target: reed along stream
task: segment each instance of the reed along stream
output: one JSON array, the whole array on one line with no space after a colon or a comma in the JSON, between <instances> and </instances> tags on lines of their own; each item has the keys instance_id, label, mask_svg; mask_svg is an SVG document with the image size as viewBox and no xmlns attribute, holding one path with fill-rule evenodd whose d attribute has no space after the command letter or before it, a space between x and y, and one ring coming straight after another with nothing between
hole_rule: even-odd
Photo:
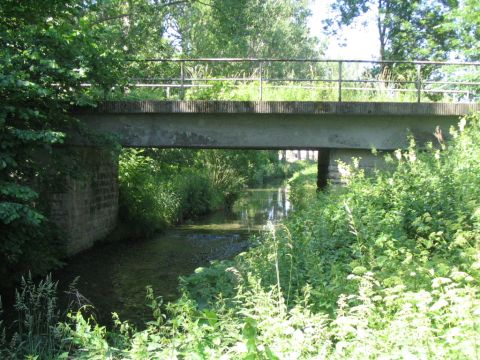
<instances>
[{"instance_id":1,"label":"reed along stream","mask_svg":"<svg viewBox=\"0 0 480 360\"><path fill-rule=\"evenodd\" d=\"M68 264L53 275L63 286L70 283L78 276L77 289L95 308L97 319L102 324L111 323L111 312L117 312L122 320L128 320L141 328L145 320L150 320L150 311L145 302L146 286L152 286L156 295L162 296L165 302L175 300L179 295L177 289L179 276L191 274L197 267L208 265L209 261L217 259L228 259L247 249L249 245L249 238L261 231L268 222L276 222L285 217L289 210L288 192L285 186L249 189L243 192L230 212L218 211L208 216L173 228L162 234L149 239L143 239L101 244L68 260Z\"/></svg>"}]
</instances>

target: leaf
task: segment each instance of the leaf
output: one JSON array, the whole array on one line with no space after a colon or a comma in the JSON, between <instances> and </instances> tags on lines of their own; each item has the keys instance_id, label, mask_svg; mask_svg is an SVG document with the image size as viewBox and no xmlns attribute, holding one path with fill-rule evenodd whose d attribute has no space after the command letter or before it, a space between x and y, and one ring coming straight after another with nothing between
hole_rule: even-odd
<instances>
[{"instance_id":1,"label":"leaf","mask_svg":"<svg viewBox=\"0 0 480 360\"><path fill-rule=\"evenodd\" d=\"M44 219L43 215L26 205L12 202L0 202L0 222L6 224L10 224L16 221L20 221L28 225L38 226Z\"/></svg>"},{"instance_id":2,"label":"leaf","mask_svg":"<svg viewBox=\"0 0 480 360\"><path fill-rule=\"evenodd\" d=\"M9 182L0 181L0 194L5 196L14 198L17 200L27 201L32 200L38 198L38 194L28 186L24 186Z\"/></svg>"},{"instance_id":3,"label":"leaf","mask_svg":"<svg viewBox=\"0 0 480 360\"><path fill-rule=\"evenodd\" d=\"M204 315L207 319L210 325L213 326L218 322L218 318L216 313L210 310L203 310L203 313Z\"/></svg>"}]
</instances>

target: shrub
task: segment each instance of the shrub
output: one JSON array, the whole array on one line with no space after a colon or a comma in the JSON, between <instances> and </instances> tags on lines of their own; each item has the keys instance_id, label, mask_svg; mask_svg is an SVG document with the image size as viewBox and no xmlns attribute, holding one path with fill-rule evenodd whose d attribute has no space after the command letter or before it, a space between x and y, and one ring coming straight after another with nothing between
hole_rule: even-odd
<instances>
[{"instance_id":1,"label":"shrub","mask_svg":"<svg viewBox=\"0 0 480 360\"><path fill-rule=\"evenodd\" d=\"M137 233L145 235L163 230L170 224L176 220L180 204L178 196L173 192L172 185L167 181L161 177L155 162L152 158L143 155L141 150L130 149L122 151L119 162L120 206L122 219L135 227Z\"/></svg>"},{"instance_id":2,"label":"shrub","mask_svg":"<svg viewBox=\"0 0 480 360\"><path fill-rule=\"evenodd\" d=\"M212 183L206 174L194 169L182 169L182 171L173 178L173 190L177 195L179 199L179 219L191 219L207 213L215 208L214 202L215 195Z\"/></svg>"}]
</instances>

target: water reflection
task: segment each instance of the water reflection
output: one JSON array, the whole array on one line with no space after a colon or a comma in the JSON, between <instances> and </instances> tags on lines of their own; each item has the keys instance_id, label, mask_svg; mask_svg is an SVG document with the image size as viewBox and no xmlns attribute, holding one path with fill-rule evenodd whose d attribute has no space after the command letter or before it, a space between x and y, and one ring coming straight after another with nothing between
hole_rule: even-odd
<instances>
[{"instance_id":1,"label":"water reflection","mask_svg":"<svg viewBox=\"0 0 480 360\"><path fill-rule=\"evenodd\" d=\"M63 284L67 284L79 275L78 289L96 306L101 323L108 323L111 317L110 311L118 312L122 320L128 319L140 326L151 315L145 304L145 286L150 285L167 301L173 300L177 297L178 276L192 273L198 266L205 266L210 260L230 258L247 248L250 235L262 229L268 221L275 223L286 216L291 207L288 198L288 189L283 186L278 188L258 189L247 190L235 204L231 212L217 212L205 218L179 226L151 239L100 245L71 259L68 265L54 275Z\"/></svg>"}]
</instances>

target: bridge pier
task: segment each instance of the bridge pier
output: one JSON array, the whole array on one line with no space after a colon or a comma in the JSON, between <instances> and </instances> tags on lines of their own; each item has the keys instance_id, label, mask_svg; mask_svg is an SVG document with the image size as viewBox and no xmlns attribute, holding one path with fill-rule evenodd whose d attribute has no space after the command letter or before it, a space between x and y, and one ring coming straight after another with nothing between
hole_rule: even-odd
<instances>
[{"instance_id":1,"label":"bridge pier","mask_svg":"<svg viewBox=\"0 0 480 360\"><path fill-rule=\"evenodd\" d=\"M330 149L319 149L317 157L317 191L321 190L325 188L328 182L329 171L330 157Z\"/></svg>"}]
</instances>

